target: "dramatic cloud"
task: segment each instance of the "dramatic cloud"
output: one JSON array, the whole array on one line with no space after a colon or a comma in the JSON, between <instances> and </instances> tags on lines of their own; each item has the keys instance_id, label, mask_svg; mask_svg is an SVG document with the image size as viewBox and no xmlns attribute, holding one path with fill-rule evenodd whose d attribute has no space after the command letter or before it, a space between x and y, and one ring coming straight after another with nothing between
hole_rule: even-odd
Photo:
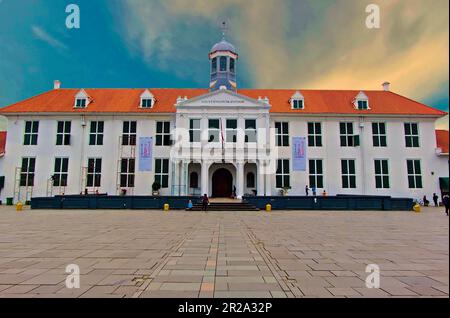
<instances>
[{"instance_id":1,"label":"dramatic cloud","mask_svg":"<svg viewBox=\"0 0 450 318\"><path fill-rule=\"evenodd\" d=\"M46 31L40 27L35 25L34 25L32 26L31 27L32 33L40 40L46 43L54 48L59 50L64 51L68 50L68 47L63 43L51 35Z\"/></svg>"},{"instance_id":2,"label":"dramatic cloud","mask_svg":"<svg viewBox=\"0 0 450 318\"><path fill-rule=\"evenodd\" d=\"M218 26L222 18L228 18L231 24L230 39L238 48L241 57L240 66L245 68L254 87L273 88L361 89L381 89L381 82L390 81L395 92L423 101L441 92L443 83L448 83L449 33L448 0L386 0L372 1L381 7L381 29L368 29L365 25L367 3L362 1L334 0L330 1L262 0L226 0L218 1L172 0L158 1L130 0L123 3L122 11L123 34L133 53L144 56L150 67L175 68L177 76L192 77L205 86L205 75L200 72L199 66L206 58L205 48L219 38Z\"/></svg>"}]
</instances>

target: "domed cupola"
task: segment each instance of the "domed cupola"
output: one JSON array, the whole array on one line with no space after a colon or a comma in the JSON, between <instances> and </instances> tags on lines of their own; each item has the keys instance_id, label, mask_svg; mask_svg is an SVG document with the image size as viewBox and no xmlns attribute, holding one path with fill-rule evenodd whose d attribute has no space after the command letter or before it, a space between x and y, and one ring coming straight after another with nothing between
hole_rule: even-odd
<instances>
[{"instance_id":1,"label":"domed cupola","mask_svg":"<svg viewBox=\"0 0 450 318\"><path fill-rule=\"evenodd\" d=\"M222 25L223 36L222 40L213 46L209 54L210 63L211 67L210 72L210 87L211 91L215 91L225 87L228 90L236 91L237 86L236 81L236 62L238 58L238 55L234 46L225 40L226 30L226 25L225 21Z\"/></svg>"}]
</instances>

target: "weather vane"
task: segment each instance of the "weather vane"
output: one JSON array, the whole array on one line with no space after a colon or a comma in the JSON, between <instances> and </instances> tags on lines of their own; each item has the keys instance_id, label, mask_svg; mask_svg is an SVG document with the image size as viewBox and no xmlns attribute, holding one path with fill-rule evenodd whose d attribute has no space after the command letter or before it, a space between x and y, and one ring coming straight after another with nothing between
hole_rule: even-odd
<instances>
[{"instance_id":1,"label":"weather vane","mask_svg":"<svg viewBox=\"0 0 450 318\"><path fill-rule=\"evenodd\" d=\"M223 21L221 25L222 34L223 36L223 40L225 40L225 37L228 30L228 25L226 21Z\"/></svg>"}]
</instances>

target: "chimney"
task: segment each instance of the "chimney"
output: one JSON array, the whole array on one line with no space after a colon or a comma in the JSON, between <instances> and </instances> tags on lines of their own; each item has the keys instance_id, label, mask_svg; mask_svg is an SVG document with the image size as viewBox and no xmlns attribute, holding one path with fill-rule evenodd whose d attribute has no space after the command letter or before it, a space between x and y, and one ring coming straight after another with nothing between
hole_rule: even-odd
<instances>
[{"instance_id":1,"label":"chimney","mask_svg":"<svg viewBox=\"0 0 450 318\"><path fill-rule=\"evenodd\" d=\"M390 91L390 84L389 82L385 82L381 85L383 86L383 90L386 91Z\"/></svg>"},{"instance_id":2,"label":"chimney","mask_svg":"<svg viewBox=\"0 0 450 318\"><path fill-rule=\"evenodd\" d=\"M54 88L55 90L60 89L61 85L61 82L59 80L55 80L54 83Z\"/></svg>"}]
</instances>

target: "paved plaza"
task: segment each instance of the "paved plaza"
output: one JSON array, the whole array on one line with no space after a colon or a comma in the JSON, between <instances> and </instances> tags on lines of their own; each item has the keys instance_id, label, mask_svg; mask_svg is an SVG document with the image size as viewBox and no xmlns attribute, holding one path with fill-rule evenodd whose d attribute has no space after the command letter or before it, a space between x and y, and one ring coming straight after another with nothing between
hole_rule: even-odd
<instances>
[{"instance_id":1,"label":"paved plaza","mask_svg":"<svg viewBox=\"0 0 450 318\"><path fill-rule=\"evenodd\" d=\"M0 207L0 297L235 297L240 298L269 297L449 297L449 220L441 209L425 208L420 214L409 212L336 212L332 211L246 212L215 212L205 213L173 211L166 213L159 211L30 211L17 212L11 207ZM66 289L66 267L69 263L78 265L81 272L79 289ZM380 289L366 289L367 264L377 264L381 271Z\"/></svg>"}]
</instances>

